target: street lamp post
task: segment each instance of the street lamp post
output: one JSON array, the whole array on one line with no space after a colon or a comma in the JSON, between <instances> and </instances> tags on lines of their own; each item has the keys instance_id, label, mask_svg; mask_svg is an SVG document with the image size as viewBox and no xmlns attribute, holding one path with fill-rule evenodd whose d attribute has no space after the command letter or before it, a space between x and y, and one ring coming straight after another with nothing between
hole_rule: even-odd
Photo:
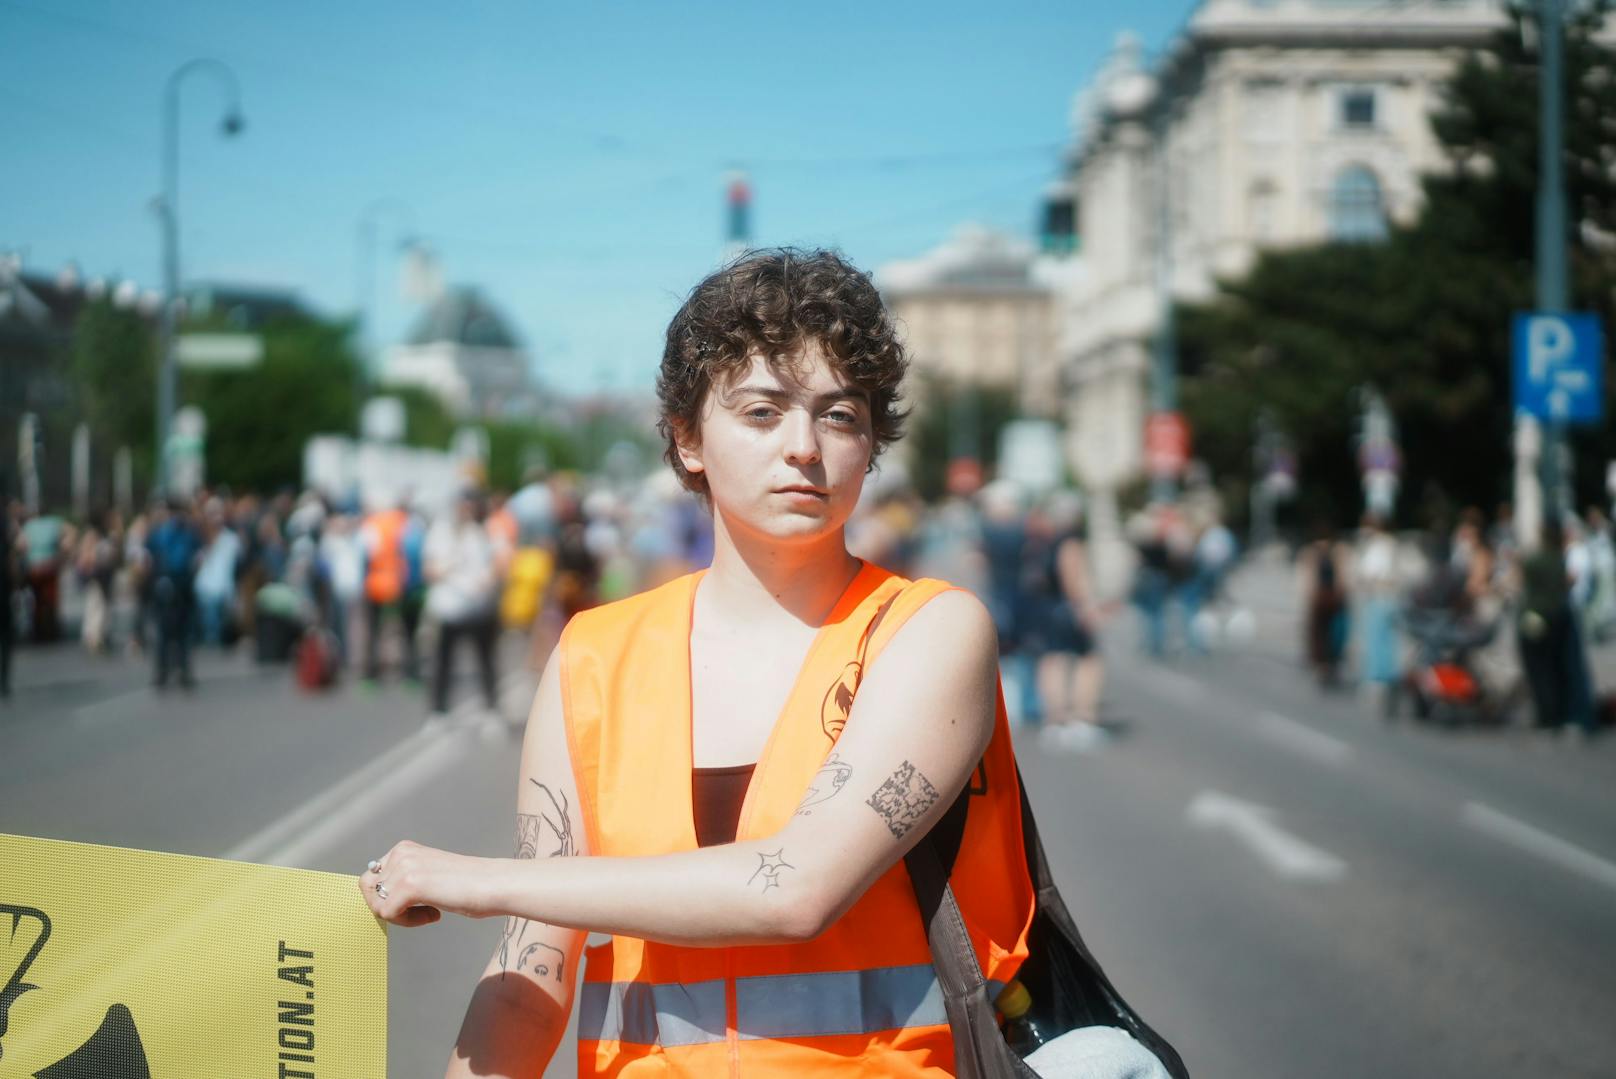
<instances>
[{"instance_id":1,"label":"street lamp post","mask_svg":"<svg viewBox=\"0 0 1616 1079\"><path fill-rule=\"evenodd\" d=\"M170 75L165 84L163 108L162 193L158 207L163 239L164 301L160 323L160 356L156 424L156 474L158 487L166 492L170 480L167 448L176 395L175 341L180 299L180 274L178 180L179 86L186 77L199 72L210 72L224 87L229 106L221 122L221 133L227 137L237 135L245 125L239 106L239 87L233 71L219 60L199 57L179 66Z\"/></svg>"}]
</instances>

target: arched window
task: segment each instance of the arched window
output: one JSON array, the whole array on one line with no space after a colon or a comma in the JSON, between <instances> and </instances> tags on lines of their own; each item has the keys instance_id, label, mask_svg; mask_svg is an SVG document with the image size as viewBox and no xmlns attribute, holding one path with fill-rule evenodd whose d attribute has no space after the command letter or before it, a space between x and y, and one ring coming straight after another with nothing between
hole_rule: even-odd
<instances>
[{"instance_id":1,"label":"arched window","mask_svg":"<svg viewBox=\"0 0 1616 1079\"><path fill-rule=\"evenodd\" d=\"M1330 234L1333 239L1345 241L1371 241L1383 239L1388 231L1380 184L1373 171L1363 165L1350 165L1337 172L1330 190Z\"/></svg>"}]
</instances>

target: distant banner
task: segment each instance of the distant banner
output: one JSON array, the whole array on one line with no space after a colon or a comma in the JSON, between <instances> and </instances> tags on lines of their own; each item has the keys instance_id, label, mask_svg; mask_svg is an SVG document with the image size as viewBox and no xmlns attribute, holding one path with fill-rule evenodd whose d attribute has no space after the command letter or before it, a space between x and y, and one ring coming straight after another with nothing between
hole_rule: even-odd
<instances>
[{"instance_id":1,"label":"distant banner","mask_svg":"<svg viewBox=\"0 0 1616 1079\"><path fill-rule=\"evenodd\" d=\"M350 876L0 834L0 1079L217 1079L236 1076L281 1079L384 1079L386 1072L386 945L384 929L367 909Z\"/></svg>"}]
</instances>

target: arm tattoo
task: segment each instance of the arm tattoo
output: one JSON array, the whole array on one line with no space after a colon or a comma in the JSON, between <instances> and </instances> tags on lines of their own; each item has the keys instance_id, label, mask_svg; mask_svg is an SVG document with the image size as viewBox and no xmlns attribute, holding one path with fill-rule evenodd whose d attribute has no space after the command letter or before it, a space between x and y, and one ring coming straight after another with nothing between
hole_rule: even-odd
<instances>
[{"instance_id":1,"label":"arm tattoo","mask_svg":"<svg viewBox=\"0 0 1616 1079\"><path fill-rule=\"evenodd\" d=\"M867 802L883 819L894 837L900 840L940 797L939 791L906 759L901 766L880 786Z\"/></svg>"},{"instance_id":2,"label":"arm tattoo","mask_svg":"<svg viewBox=\"0 0 1616 1079\"><path fill-rule=\"evenodd\" d=\"M782 870L796 868L783 860L783 847L772 854L758 853L760 864L748 881L749 885L761 877L764 892L779 886L778 876Z\"/></svg>"},{"instance_id":3,"label":"arm tattoo","mask_svg":"<svg viewBox=\"0 0 1616 1079\"><path fill-rule=\"evenodd\" d=\"M535 976L547 976L553 971L558 984L563 981L565 956L561 950L541 942L533 942L523 949L518 959L517 970L519 971L531 965Z\"/></svg>"},{"instance_id":4,"label":"arm tattoo","mask_svg":"<svg viewBox=\"0 0 1616 1079\"><path fill-rule=\"evenodd\" d=\"M547 857L573 856L577 853L566 796L535 780L529 779L548 799L552 811L535 814L521 813L517 815L516 859L534 859L541 846L545 848ZM530 923L528 919L507 917L499 951L502 978L508 969L511 951L520 946ZM559 981L564 960L561 953L548 945L535 942L520 952L516 968L521 971L537 948L556 952L557 958L553 964ZM540 974L548 974L551 964L534 962L534 971Z\"/></svg>"},{"instance_id":5,"label":"arm tattoo","mask_svg":"<svg viewBox=\"0 0 1616 1079\"><path fill-rule=\"evenodd\" d=\"M813 780L796 812L797 816L810 816L814 807L826 802L840 792L853 774L850 766L840 761L836 754L832 754L826 760Z\"/></svg>"}]
</instances>

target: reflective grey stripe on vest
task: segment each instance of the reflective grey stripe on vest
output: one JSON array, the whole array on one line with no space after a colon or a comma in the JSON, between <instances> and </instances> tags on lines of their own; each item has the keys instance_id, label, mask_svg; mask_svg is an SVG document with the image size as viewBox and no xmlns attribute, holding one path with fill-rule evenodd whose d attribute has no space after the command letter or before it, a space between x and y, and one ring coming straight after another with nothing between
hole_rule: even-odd
<instances>
[{"instance_id":1,"label":"reflective grey stripe on vest","mask_svg":"<svg viewBox=\"0 0 1616 1079\"><path fill-rule=\"evenodd\" d=\"M898 1028L946 1025L948 1021L940 988L931 964L910 966L736 978L737 1036L747 1040L873 1033ZM580 991L579 1038L671 1047L723 1042L726 1034L725 982L715 980L684 984L662 984L585 982ZM995 982L988 984L989 999L996 997L1003 984Z\"/></svg>"}]
</instances>

